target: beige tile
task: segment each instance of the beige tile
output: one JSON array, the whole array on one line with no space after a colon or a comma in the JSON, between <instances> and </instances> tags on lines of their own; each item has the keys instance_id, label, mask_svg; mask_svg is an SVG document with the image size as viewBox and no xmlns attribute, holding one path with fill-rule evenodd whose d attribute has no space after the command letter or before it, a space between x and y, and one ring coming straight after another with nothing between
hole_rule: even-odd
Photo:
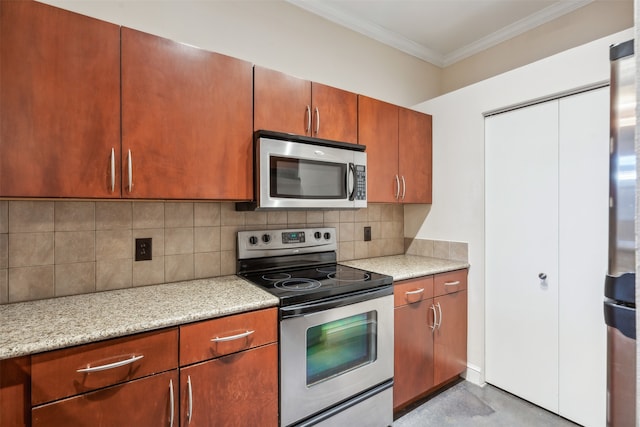
<instances>
[{"instance_id":1,"label":"beige tile","mask_svg":"<svg viewBox=\"0 0 640 427\"><path fill-rule=\"evenodd\" d=\"M9 267L24 267L31 266L54 265L54 232L47 232L45 233L13 233L9 234Z\"/></svg>"},{"instance_id":2,"label":"beige tile","mask_svg":"<svg viewBox=\"0 0 640 427\"><path fill-rule=\"evenodd\" d=\"M34 201L10 201L8 211L9 233L26 232L46 232L54 230L54 202Z\"/></svg>"},{"instance_id":3,"label":"beige tile","mask_svg":"<svg viewBox=\"0 0 640 427\"><path fill-rule=\"evenodd\" d=\"M113 230L132 229L132 202L114 202L96 202L95 209L95 218L96 230Z\"/></svg>"},{"instance_id":4,"label":"beige tile","mask_svg":"<svg viewBox=\"0 0 640 427\"><path fill-rule=\"evenodd\" d=\"M103 261L99 260L96 263L96 290L99 291L116 289L129 288L132 286L132 259L123 259L107 260Z\"/></svg>"},{"instance_id":5,"label":"beige tile","mask_svg":"<svg viewBox=\"0 0 640 427\"><path fill-rule=\"evenodd\" d=\"M362 208L364 209L359 209L354 212L354 221L357 222L368 222L368 212L367 208Z\"/></svg>"},{"instance_id":6,"label":"beige tile","mask_svg":"<svg viewBox=\"0 0 640 427\"><path fill-rule=\"evenodd\" d=\"M271 211L267 212L267 224L272 225L286 225L287 223L287 212L285 211Z\"/></svg>"},{"instance_id":7,"label":"beige tile","mask_svg":"<svg viewBox=\"0 0 640 427\"><path fill-rule=\"evenodd\" d=\"M355 246L353 240L348 242L340 242L338 248L338 261L343 261L350 260L354 259L354 248Z\"/></svg>"},{"instance_id":8,"label":"beige tile","mask_svg":"<svg viewBox=\"0 0 640 427\"><path fill-rule=\"evenodd\" d=\"M133 220L132 225L134 229L146 229L163 228L165 223L164 219L165 211L164 203L160 202L133 202Z\"/></svg>"},{"instance_id":9,"label":"beige tile","mask_svg":"<svg viewBox=\"0 0 640 427\"><path fill-rule=\"evenodd\" d=\"M339 240L339 242L342 242L353 241L355 237L354 236L354 223L340 223Z\"/></svg>"},{"instance_id":10,"label":"beige tile","mask_svg":"<svg viewBox=\"0 0 640 427\"><path fill-rule=\"evenodd\" d=\"M221 249L221 227L194 227L194 252L198 253L209 252L219 252Z\"/></svg>"},{"instance_id":11,"label":"beige tile","mask_svg":"<svg viewBox=\"0 0 640 427\"><path fill-rule=\"evenodd\" d=\"M245 212L239 212L235 210L235 203L221 203L221 225L245 225Z\"/></svg>"},{"instance_id":12,"label":"beige tile","mask_svg":"<svg viewBox=\"0 0 640 427\"><path fill-rule=\"evenodd\" d=\"M82 294L95 292L96 288L96 262L88 262L86 263L79 263L55 265L55 296L61 296Z\"/></svg>"},{"instance_id":13,"label":"beige tile","mask_svg":"<svg viewBox=\"0 0 640 427\"><path fill-rule=\"evenodd\" d=\"M252 211L254 212L245 212L245 224L248 226L252 226L259 225L263 226L267 224L267 212L258 212Z\"/></svg>"},{"instance_id":14,"label":"beige tile","mask_svg":"<svg viewBox=\"0 0 640 427\"><path fill-rule=\"evenodd\" d=\"M399 222L395 221L393 222L392 223L392 236L390 237L397 238L404 237L404 226L403 222Z\"/></svg>"},{"instance_id":15,"label":"beige tile","mask_svg":"<svg viewBox=\"0 0 640 427\"><path fill-rule=\"evenodd\" d=\"M351 210L343 210L339 212L339 222L343 223L346 222L354 222L355 220L355 211Z\"/></svg>"},{"instance_id":16,"label":"beige tile","mask_svg":"<svg viewBox=\"0 0 640 427\"><path fill-rule=\"evenodd\" d=\"M0 233L8 233L9 229L8 220L8 210L9 202L7 201L0 201Z\"/></svg>"},{"instance_id":17,"label":"beige tile","mask_svg":"<svg viewBox=\"0 0 640 427\"><path fill-rule=\"evenodd\" d=\"M194 254L183 254L179 255L165 255L165 282L173 282L186 280L190 280L194 278Z\"/></svg>"},{"instance_id":18,"label":"beige tile","mask_svg":"<svg viewBox=\"0 0 640 427\"><path fill-rule=\"evenodd\" d=\"M8 268L8 234L0 234L0 269L4 269Z\"/></svg>"},{"instance_id":19,"label":"beige tile","mask_svg":"<svg viewBox=\"0 0 640 427\"><path fill-rule=\"evenodd\" d=\"M164 204L165 210L165 228L193 227L194 223L194 203L188 202L168 202Z\"/></svg>"},{"instance_id":20,"label":"beige tile","mask_svg":"<svg viewBox=\"0 0 640 427\"><path fill-rule=\"evenodd\" d=\"M221 208L221 203L215 202L204 202L202 203L194 203L194 225L198 227L220 226Z\"/></svg>"},{"instance_id":21,"label":"beige tile","mask_svg":"<svg viewBox=\"0 0 640 427\"><path fill-rule=\"evenodd\" d=\"M194 251L194 227L190 227L186 228L165 228L165 245L164 252L165 256L169 255L186 254L192 254Z\"/></svg>"},{"instance_id":22,"label":"beige tile","mask_svg":"<svg viewBox=\"0 0 640 427\"><path fill-rule=\"evenodd\" d=\"M132 286L143 286L147 285L160 284L165 282L164 270L165 264L164 256L156 255L154 254L153 259L148 261L134 261L132 266L133 272L133 279Z\"/></svg>"},{"instance_id":23,"label":"beige tile","mask_svg":"<svg viewBox=\"0 0 640 427\"><path fill-rule=\"evenodd\" d=\"M381 221L382 213L382 206L384 205L378 204L368 204L367 209L368 217L368 221L371 222L377 222Z\"/></svg>"},{"instance_id":24,"label":"beige tile","mask_svg":"<svg viewBox=\"0 0 640 427\"><path fill-rule=\"evenodd\" d=\"M396 238L391 239L391 244L393 255L397 255L404 254L404 238L400 237L396 237Z\"/></svg>"},{"instance_id":25,"label":"beige tile","mask_svg":"<svg viewBox=\"0 0 640 427\"><path fill-rule=\"evenodd\" d=\"M445 259L449 259L450 247L450 242L446 241L434 241L434 257L439 258Z\"/></svg>"},{"instance_id":26,"label":"beige tile","mask_svg":"<svg viewBox=\"0 0 640 427\"><path fill-rule=\"evenodd\" d=\"M434 256L434 240L424 239L414 241L417 243L417 254L421 256L432 257Z\"/></svg>"},{"instance_id":27,"label":"beige tile","mask_svg":"<svg viewBox=\"0 0 640 427\"><path fill-rule=\"evenodd\" d=\"M404 241L404 248L405 254L416 255L416 253L415 252L411 252L416 248L411 247L414 240L413 238L405 238Z\"/></svg>"},{"instance_id":28,"label":"beige tile","mask_svg":"<svg viewBox=\"0 0 640 427\"><path fill-rule=\"evenodd\" d=\"M237 267L236 264L237 257L235 251L221 251L221 268L220 275L231 275L236 274Z\"/></svg>"},{"instance_id":29,"label":"beige tile","mask_svg":"<svg viewBox=\"0 0 640 427\"><path fill-rule=\"evenodd\" d=\"M55 203L54 207L55 227L55 231L90 231L95 230L95 202L73 202L61 201Z\"/></svg>"},{"instance_id":30,"label":"beige tile","mask_svg":"<svg viewBox=\"0 0 640 427\"><path fill-rule=\"evenodd\" d=\"M382 223L380 222L373 222L368 224L371 226L371 230L372 240L377 240L382 238Z\"/></svg>"},{"instance_id":31,"label":"beige tile","mask_svg":"<svg viewBox=\"0 0 640 427\"><path fill-rule=\"evenodd\" d=\"M120 259L132 259L132 232L131 228L126 230L102 230L96 231L96 260L100 261Z\"/></svg>"},{"instance_id":32,"label":"beige tile","mask_svg":"<svg viewBox=\"0 0 640 427\"><path fill-rule=\"evenodd\" d=\"M386 239L394 237L393 227L393 223L388 221L385 221L380 223L381 227L381 238Z\"/></svg>"},{"instance_id":33,"label":"beige tile","mask_svg":"<svg viewBox=\"0 0 640 427\"><path fill-rule=\"evenodd\" d=\"M394 205L392 204L382 204L380 213L381 211L380 221L393 221L393 215Z\"/></svg>"},{"instance_id":34,"label":"beige tile","mask_svg":"<svg viewBox=\"0 0 640 427\"><path fill-rule=\"evenodd\" d=\"M382 239L382 254L383 256L387 256L397 254L394 252L393 241L395 239Z\"/></svg>"},{"instance_id":35,"label":"beige tile","mask_svg":"<svg viewBox=\"0 0 640 427\"><path fill-rule=\"evenodd\" d=\"M237 232L243 228L239 226L221 226L220 229L220 248L222 251L226 251L230 250L235 251L237 246Z\"/></svg>"},{"instance_id":36,"label":"beige tile","mask_svg":"<svg viewBox=\"0 0 640 427\"><path fill-rule=\"evenodd\" d=\"M376 240L373 240L369 242L367 242L368 244L368 257L377 257L382 256L383 250L384 240L380 239Z\"/></svg>"},{"instance_id":37,"label":"beige tile","mask_svg":"<svg viewBox=\"0 0 640 427\"><path fill-rule=\"evenodd\" d=\"M0 269L0 304L4 304L9 302L8 276L8 271L5 267L5 269Z\"/></svg>"},{"instance_id":38,"label":"beige tile","mask_svg":"<svg viewBox=\"0 0 640 427\"><path fill-rule=\"evenodd\" d=\"M453 260L460 261L468 262L468 244L463 242L450 242L450 255L449 259Z\"/></svg>"},{"instance_id":39,"label":"beige tile","mask_svg":"<svg viewBox=\"0 0 640 427\"><path fill-rule=\"evenodd\" d=\"M393 208L392 220L396 222L404 222L404 205L402 204L395 204L394 203Z\"/></svg>"},{"instance_id":40,"label":"beige tile","mask_svg":"<svg viewBox=\"0 0 640 427\"><path fill-rule=\"evenodd\" d=\"M85 262L95 261L95 231L63 231L61 232L55 232L55 263L59 264Z\"/></svg>"},{"instance_id":41,"label":"beige tile","mask_svg":"<svg viewBox=\"0 0 640 427\"><path fill-rule=\"evenodd\" d=\"M360 259L367 258L368 256L368 243L370 242L359 241L355 241L354 244L354 259Z\"/></svg>"},{"instance_id":42,"label":"beige tile","mask_svg":"<svg viewBox=\"0 0 640 427\"><path fill-rule=\"evenodd\" d=\"M306 214L306 221L304 221L308 224L323 224L324 220L324 215L323 211L307 211Z\"/></svg>"},{"instance_id":43,"label":"beige tile","mask_svg":"<svg viewBox=\"0 0 640 427\"><path fill-rule=\"evenodd\" d=\"M194 254L195 274L195 278L219 277L221 273L221 256L220 252L206 252L204 253L198 253Z\"/></svg>"},{"instance_id":44,"label":"beige tile","mask_svg":"<svg viewBox=\"0 0 640 427\"><path fill-rule=\"evenodd\" d=\"M10 268L8 272L9 290L9 302L14 302L34 300L53 297L54 295L54 265L48 265L46 266L41 266L17 268Z\"/></svg>"},{"instance_id":45,"label":"beige tile","mask_svg":"<svg viewBox=\"0 0 640 427\"><path fill-rule=\"evenodd\" d=\"M133 237L131 243L131 257L135 259L135 240L143 238L152 238L152 261L157 257L161 257L165 255L164 249L165 245L164 240L164 234L165 230L162 228L158 229L143 229L133 230Z\"/></svg>"},{"instance_id":46,"label":"beige tile","mask_svg":"<svg viewBox=\"0 0 640 427\"><path fill-rule=\"evenodd\" d=\"M324 222L325 224L330 223L339 223L340 219L340 211L324 211Z\"/></svg>"},{"instance_id":47,"label":"beige tile","mask_svg":"<svg viewBox=\"0 0 640 427\"><path fill-rule=\"evenodd\" d=\"M305 211L288 211L287 214L287 223L288 225L292 225L296 224L297 225L306 224L306 218L307 216Z\"/></svg>"}]
</instances>

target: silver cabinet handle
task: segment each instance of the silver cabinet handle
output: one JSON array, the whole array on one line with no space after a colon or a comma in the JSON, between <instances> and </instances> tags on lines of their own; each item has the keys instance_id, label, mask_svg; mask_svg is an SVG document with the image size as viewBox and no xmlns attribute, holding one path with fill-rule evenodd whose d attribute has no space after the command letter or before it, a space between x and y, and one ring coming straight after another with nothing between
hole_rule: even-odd
<instances>
[{"instance_id":1,"label":"silver cabinet handle","mask_svg":"<svg viewBox=\"0 0 640 427\"><path fill-rule=\"evenodd\" d=\"M132 356L131 358L120 361L98 366L79 369L76 371L79 373L88 373L102 371L112 369L134 363L144 357L142 354L138 356Z\"/></svg>"},{"instance_id":2,"label":"silver cabinet handle","mask_svg":"<svg viewBox=\"0 0 640 427\"><path fill-rule=\"evenodd\" d=\"M434 332L437 326L437 315L436 310L434 305L432 304L430 308L432 310L433 314L433 325L432 325L429 327L433 330L431 331Z\"/></svg>"},{"instance_id":3,"label":"silver cabinet handle","mask_svg":"<svg viewBox=\"0 0 640 427\"><path fill-rule=\"evenodd\" d=\"M315 107L316 121L316 125L315 134L317 135L319 134L320 122L320 116L318 107Z\"/></svg>"},{"instance_id":4,"label":"silver cabinet handle","mask_svg":"<svg viewBox=\"0 0 640 427\"><path fill-rule=\"evenodd\" d=\"M235 340L247 337L255 332L254 330L247 330L246 332L226 337L216 337L210 340L213 342L223 342Z\"/></svg>"},{"instance_id":5,"label":"silver cabinet handle","mask_svg":"<svg viewBox=\"0 0 640 427\"><path fill-rule=\"evenodd\" d=\"M311 109L309 105L306 106L307 120L307 125L305 129L305 133L310 131L311 129L311 120L312 122L311 113Z\"/></svg>"},{"instance_id":6,"label":"silver cabinet handle","mask_svg":"<svg viewBox=\"0 0 640 427\"><path fill-rule=\"evenodd\" d=\"M402 176L402 189L403 187L401 199L403 200L405 199L406 191L406 183L405 178L406 177Z\"/></svg>"},{"instance_id":7,"label":"silver cabinet handle","mask_svg":"<svg viewBox=\"0 0 640 427\"><path fill-rule=\"evenodd\" d=\"M112 148L111 152L110 167L111 187L111 192L112 194L115 190L115 151L113 147Z\"/></svg>"},{"instance_id":8,"label":"silver cabinet handle","mask_svg":"<svg viewBox=\"0 0 640 427\"><path fill-rule=\"evenodd\" d=\"M396 190L394 196L397 200L399 198L400 190L400 181L398 176L396 173L395 177L396 183Z\"/></svg>"},{"instance_id":9,"label":"silver cabinet handle","mask_svg":"<svg viewBox=\"0 0 640 427\"><path fill-rule=\"evenodd\" d=\"M455 286L460 285L460 281L453 281L451 282L445 282L444 285L447 286Z\"/></svg>"},{"instance_id":10,"label":"silver cabinet handle","mask_svg":"<svg viewBox=\"0 0 640 427\"><path fill-rule=\"evenodd\" d=\"M438 301L437 305L439 313L439 317L438 326L437 324L438 329L440 329L442 324L443 317L442 314L442 310L439 302Z\"/></svg>"},{"instance_id":11,"label":"silver cabinet handle","mask_svg":"<svg viewBox=\"0 0 640 427\"><path fill-rule=\"evenodd\" d=\"M192 386L190 376L188 376L188 382L187 380L188 390L188 406L187 410L188 424L190 424L192 418L193 410L193 401Z\"/></svg>"},{"instance_id":12,"label":"silver cabinet handle","mask_svg":"<svg viewBox=\"0 0 640 427\"><path fill-rule=\"evenodd\" d=\"M173 427L174 417L174 396L173 383L171 379L170 382L169 386L170 392L170 427Z\"/></svg>"},{"instance_id":13,"label":"silver cabinet handle","mask_svg":"<svg viewBox=\"0 0 640 427\"><path fill-rule=\"evenodd\" d=\"M128 192L131 193L132 191L133 186L132 171L132 156L130 148L128 151L128 163L127 161L128 167Z\"/></svg>"},{"instance_id":14,"label":"silver cabinet handle","mask_svg":"<svg viewBox=\"0 0 640 427\"><path fill-rule=\"evenodd\" d=\"M424 288L422 288L412 291L407 291L406 290L405 295L410 295L419 294L424 292Z\"/></svg>"}]
</instances>

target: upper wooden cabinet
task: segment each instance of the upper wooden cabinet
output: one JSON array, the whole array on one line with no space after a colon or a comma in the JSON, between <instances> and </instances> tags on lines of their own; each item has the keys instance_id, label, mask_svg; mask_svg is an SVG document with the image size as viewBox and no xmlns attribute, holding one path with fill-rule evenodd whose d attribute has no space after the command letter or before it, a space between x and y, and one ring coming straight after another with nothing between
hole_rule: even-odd
<instances>
[{"instance_id":1,"label":"upper wooden cabinet","mask_svg":"<svg viewBox=\"0 0 640 427\"><path fill-rule=\"evenodd\" d=\"M254 130L269 130L296 134L352 143L358 143L358 96L354 93L321 84L300 79L277 71L255 65L254 70Z\"/></svg>"},{"instance_id":2,"label":"upper wooden cabinet","mask_svg":"<svg viewBox=\"0 0 640 427\"><path fill-rule=\"evenodd\" d=\"M252 198L252 67L250 63L130 29L122 27L122 132L123 196L134 198L202 199L229 199L240 200Z\"/></svg>"},{"instance_id":3,"label":"upper wooden cabinet","mask_svg":"<svg viewBox=\"0 0 640 427\"><path fill-rule=\"evenodd\" d=\"M0 152L0 196L39 197L120 197L119 159L120 155L120 43L119 26L32 1L0 1L0 38L2 46L0 53ZM111 175L113 161L115 176Z\"/></svg>"},{"instance_id":4,"label":"upper wooden cabinet","mask_svg":"<svg viewBox=\"0 0 640 427\"><path fill-rule=\"evenodd\" d=\"M409 203L431 203L432 145L431 116L363 96L359 96L358 109L358 127L359 143L366 146L368 170L367 177L368 183L368 202L392 203L396 202Z\"/></svg>"}]
</instances>

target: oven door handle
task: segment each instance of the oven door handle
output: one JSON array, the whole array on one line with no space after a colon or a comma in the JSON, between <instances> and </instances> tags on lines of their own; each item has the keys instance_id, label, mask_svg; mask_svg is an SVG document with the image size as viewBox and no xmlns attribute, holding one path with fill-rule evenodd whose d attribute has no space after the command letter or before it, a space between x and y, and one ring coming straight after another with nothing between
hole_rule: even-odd
<instances>
[{"instance_id":1,"label":"oven door handle","mask_svg":"<svg viewBox=\"0 0 640 427\"><path fill-rule=\"evenodd\" d=\"M393 295L393 287L391 283L387 286L373 289L369 289L344 296L339 296L318 302L312 302L283 307L280 308L280 313L281 319L300 317L309 314L327 310L373 299L389 295Z\"/></svg>"}]
</instances>

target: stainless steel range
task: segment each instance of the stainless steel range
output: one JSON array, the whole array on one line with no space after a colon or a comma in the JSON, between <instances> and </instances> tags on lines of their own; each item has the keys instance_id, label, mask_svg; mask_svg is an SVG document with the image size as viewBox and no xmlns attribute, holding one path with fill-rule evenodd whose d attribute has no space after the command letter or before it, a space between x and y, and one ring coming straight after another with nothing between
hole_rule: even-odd
<instances>
[{"instance_id":1,"label":"stainless steel range","mask_svg":"<svg viewBox=\"0 0 640 427\"><path fill-rule=\"evenodd\" d=\"M382 427L393 425L393 298L392 277L341 265L336 262L336 228L305 228L238 232L238 274L280 298L280 423L281 427L296 426L333 426L338 425Z\"/></svg>"}]
</instances>

